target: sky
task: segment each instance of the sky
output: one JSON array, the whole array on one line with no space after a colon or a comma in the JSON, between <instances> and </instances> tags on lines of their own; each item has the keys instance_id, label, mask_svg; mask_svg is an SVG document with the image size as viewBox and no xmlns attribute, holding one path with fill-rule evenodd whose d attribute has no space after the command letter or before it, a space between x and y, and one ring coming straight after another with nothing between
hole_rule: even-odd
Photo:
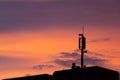
<instances>
[{"instance_id":1,"label":"sky","mask_svg":"<svg viewBox=\"0 0 120 80\"><path fill-rule=\"evenodd\" d=\"M16 77L31 75L42 74L46 73L51 74L57 70L70 69L73 62L80 66L80 52L78 49L78 34L83 32L82 31L83 24L85 29L84 34L87 39L87 51L88 51L85 55L85 62L86 66L99 66L111 69L120 72L120 62L119 64L120 58L120 36L119 38L120 30L120 5L120 0L0 0L0 66L0 79Z\"/></svg>"}]
</instances>

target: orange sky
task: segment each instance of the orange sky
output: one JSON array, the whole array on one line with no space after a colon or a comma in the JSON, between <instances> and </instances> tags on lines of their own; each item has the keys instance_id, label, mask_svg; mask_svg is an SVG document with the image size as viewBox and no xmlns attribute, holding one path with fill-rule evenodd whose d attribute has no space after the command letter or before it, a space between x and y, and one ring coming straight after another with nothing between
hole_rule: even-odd
<instances>
[{"instance_id":1,"label":"orange sky","mask_svg":"<svg viewBox=\"0 0 120 80\"><path fill-rule=\"evenodd\" d=\"M31 74L32 75L37 74L48 73L52 74L55 70L59 70L69 68L71 67L65 67L58 64L54 63L54 59L59 58L60 52L70 52L68 53L74 52L74 50L78 49L78 37L77 33L82 31L80 30L73 29L65 30L67 29L61 30L60 29L56 31L52 30L45 30L41 32L40 31L30 32L22 32L6 34L2 34L0 35L1 39L0 42L1 46L0 47L0 53L2 58L3 56L3 60L5 60L2 66L1 65L1 69L4 69L1 72L1 77L7 77L5 76L12 77L23 76L27 74ZM103 32L101 33L100 29L98 30L96 29L90 29L88 30L86 25L86 30L85 34L87 39L87 50L91 51L92 53L85 54L94 57L98 57L101 59L107 59L107 65L102 65L105 67L115 70L119 70L119 56L120 58L119 51L119 39L118 37L109 35L109 31L107 32ZM48 67L44 66L44 68L39 70L31 68L36 65L53 65L56 67ZM93 53L98 53L102 55L104 55L104 57L98 56ZM109 38L109 40L104 40L105 38ZM92 42L92 40L96 40L96 42ZM117 32L113 34L116 35ZM18 74L13 74L16 73Z\"/></svg>"}]
</instances>

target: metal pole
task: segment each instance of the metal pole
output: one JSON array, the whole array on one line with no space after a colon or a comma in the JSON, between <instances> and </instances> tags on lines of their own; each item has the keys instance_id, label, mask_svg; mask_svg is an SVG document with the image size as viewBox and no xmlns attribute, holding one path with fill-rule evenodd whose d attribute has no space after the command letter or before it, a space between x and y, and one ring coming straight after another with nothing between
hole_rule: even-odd
<instances>
[{"instance_id":1,"label":"metal pole","mask_svg":"<svg viewBox=\"0 0 120 80\"><path fill-rule=\"evenodd\" d=\"M84 52L82 47L81 52L81 68L84 68Z\"/></svg>"},{"instance_id":2,"label":"metal pole","mask_svg":"<svg viewBox=\"0 0 120 80\"><path fill-rule=\"evenodd\" d=\"M83 34L79 34L79 39L78 37L79 43L78 47L79 45L79 50L81 50L81 68L85 67L84 66L84 51L82 43L83 41L82 42L83 38L82 40L83 36L82 38Z\"/></svg>"}]
</instances>

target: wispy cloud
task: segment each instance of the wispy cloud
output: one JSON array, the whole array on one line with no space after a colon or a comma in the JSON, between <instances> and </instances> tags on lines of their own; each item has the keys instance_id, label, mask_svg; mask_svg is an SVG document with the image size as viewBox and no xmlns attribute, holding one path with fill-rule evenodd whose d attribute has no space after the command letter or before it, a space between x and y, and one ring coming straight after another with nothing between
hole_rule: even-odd
<instances>
[{"instance_id":1,"label":"wispy cloud","mask_svg":"<svg viewBox=\"0 0 120 80\"><path fill-rule=\"evenodd\" d=\"M85 56L85 63L91 65L104 66L106 64L107 60L106 59L102 59L95 57L91 57Z\"/></svg>"},{"instance_id":2,"label":"wispy cloud","mask_svg":"<svg viewBox=\"0 0 120 80\"><path fill-rule=\"evenodd\" d=\"M16 70L23 70L29 66L28 64L32 61L31 60L23 58L18 57L4 56L0 56L0 64L1 64L0 68L1 72L3 71Z\"/></svg>"},{"instance_id":3,"label":"wispy cloud","mask_svg":"<svg viewBox=\"0 0 120 80\"><path fill-rule=\"evenodd\" d=\"M80 56L78 53L73 53L61 52L60 55L61 53L60 57L62 58L66 57L65 58L67 57L68 58L74 57L73 58Z\"/></svg>"},{"instance_id":4,"label":"wispy cloud","mask_svg":"<svg viewBox=\"0 0 120 80\"><path fill-rule=\"evenodd\" d=\"M37 65L33 66L33 69L39 70L46 69L47 68L48 69L57 67L53 65L44 64L46 65L42 64L41 65Z\"/></svg>"},{"instance_id":5,"label":"wispy cloud","mask_svg":"<svg viewBox=\"0 0 120 80\"><path fill-rule=\"evenodd\" d=\"M100 39L95 39L88 42L95 42L93 43L98 42L104 42L112 40L109 38L102 38Z\"/></svg>"},{"instance_id":6,"label":"wispy cloud","mask_svg":"<svg viewBox=\"0 0 120 80\"><path fill-rule=\"evenodd\" d=\"M55 63L61 66L66 67L71 67L71 65L73 62L77 62L74 60L69 60L59 59L55 59L54 62Z\"/></svg>"},{"instance_id":7,"label":"wispy cloud","mask_svg":"<svg viewBox=\"0 0 120 80\"><path fill-rule=\"evenodd\" d=\"M19 63L21 62L26 60L25 59L16 57L4 56L0 56L0 63L3 64L3 63L5 64L9 64L16 63L14 64Z\"/></svg>"},{"instance_id":8,"label":"wispy cloud","mask_svg":"<svg viewBox=\"0 0 120 80\"><path fill-rule=\"evenodd\" d=\"M74 62L80 65L80 54L78 53L73 53L64 52L60 53L60 56L56 59L54 61L56 64L67 67L70 67L73 62ZM94 56L90 56L86 55L84 56L85 60L85 63L88 65L95 65L99 66L100 65L104 66L106 64L107 60L103 58L102 60L102 58L98 58L98 56L104 56L99 54L100 53L95 53ZM87 53L89 54L93 53L91 52L92 53Z\"/></svg>"}]
</instances>

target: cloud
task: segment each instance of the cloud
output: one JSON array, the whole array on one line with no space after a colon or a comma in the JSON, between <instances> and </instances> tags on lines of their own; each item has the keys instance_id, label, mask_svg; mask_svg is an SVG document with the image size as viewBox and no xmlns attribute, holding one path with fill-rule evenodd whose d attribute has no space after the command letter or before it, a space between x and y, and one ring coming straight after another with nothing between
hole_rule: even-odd
<instances>
[{"instance_id":1,"label":"cloud","mask_svg":"<svg viewBox=\"0 0 120 80\"><path fill-rule=\"evenodd\" d=\"M76 61L72 60L67 60L59 59L55 59L54 62L59 65L62 66L67 67L71 67L71 64Z\"/></svg>"},{"instance_id":2,"label":"cloud","mask_svg":"<svg viewBox=\"0 0 120 80\"><path fill-rule=\"evenodd\" d=\"M51 68L55 68L55 66L53 65L45 65L41 64L43 65L37 65L33 66L33 69L40 70L47 68L47 69Z\"/></svg>"},{"instance_id":3,"label":"cloud","mask_svg":"<svg viewBox=\"0 0 120 80\"><path fill-rule=\"evenodd\" d=\"M0 63L3 64L9 64L16 63L14 64L21 62L26 60L21 58L16 57L4 56L0 56Z\"/></svg>"},{"instance_id":4,"label":"cloud","mask_svg":"<svg viewBox=\"0 0 120 80\"><path fill-rule=\"evenodd\" d=\"M106 59L102 59L95 57L91 57L85 56L85 63L91 65L104 66L107 61Z\"/></svg>"},{"instance_id":5,"label":"cloud","mask_svg":"<svg viewBox=\"0 0 120 80\"><path fill-rule=\"evenodd\" d=\"M89 41L90 42L95 42L93 43L98 42L104 42L112 40L109 38L103 38L101 39L97 39Z\"/></svg>"},{"instance_id":6,"label":"cloud","mask_svg":"<svg viewBox=\"0 0 120 80\"><path fill-rule=\"evenodd\" d=\"M0 65L1 63L0 69L2 73L2 71L13 70L18 69L22 69L21 66L21 64L26 63L26 60L18 58L6 56L0 56Z\"/></svg>"},{"instance_id":7,"label":"cloud","mask_svg":"<svg viewBox=\"0 0 120 80\"><path fill-rule=\"evenodd\" d=\"M0 68L1 72L4 71L4 72L7 71L11 71L14 70L12 71L19 70L17 71L21 70L25 70L29 68L31 64L32 60L27 58L19 57L5 56L0 56L0 64L1 64Z\"/></svg>"},{"instance_id":8,"label":"cloud","mask_svg":"<svg viewBox=\"0 0 120 80\"><path fill-rule=\"evenodd\" d=\"M76 64L80 65L80 54L76 53L73 53L64 52L60 53L60 56L56 59L53 61L57 64L65 67L70 67L73 62L78 63ZM94 56L90 56L86 55L84 57L85 64L89 65L93 65L102 66L100 65L104 66L105 66L105 65L107 61L107 60L103 58L102 60L102 58L98 58L98 56L102 56L104 55L99 55L99 53L95 53ZM88 54L89 54L89 53L88 52ZM90 52L90 54L91 54L91 53Z\"/></svg>"},{"instance_id":9,"label":"cloud","mask_svg":"<svg viewBox=\"0 0 120 80\"><path fill-rule=\"evenodd\" d=\"M76 57L80 56L80 55L76 53L72 53L63 52L59 53L62 55L60 56L61 58L68 57L66 58L72 57Z\"/></svg>"}]
</instances>

